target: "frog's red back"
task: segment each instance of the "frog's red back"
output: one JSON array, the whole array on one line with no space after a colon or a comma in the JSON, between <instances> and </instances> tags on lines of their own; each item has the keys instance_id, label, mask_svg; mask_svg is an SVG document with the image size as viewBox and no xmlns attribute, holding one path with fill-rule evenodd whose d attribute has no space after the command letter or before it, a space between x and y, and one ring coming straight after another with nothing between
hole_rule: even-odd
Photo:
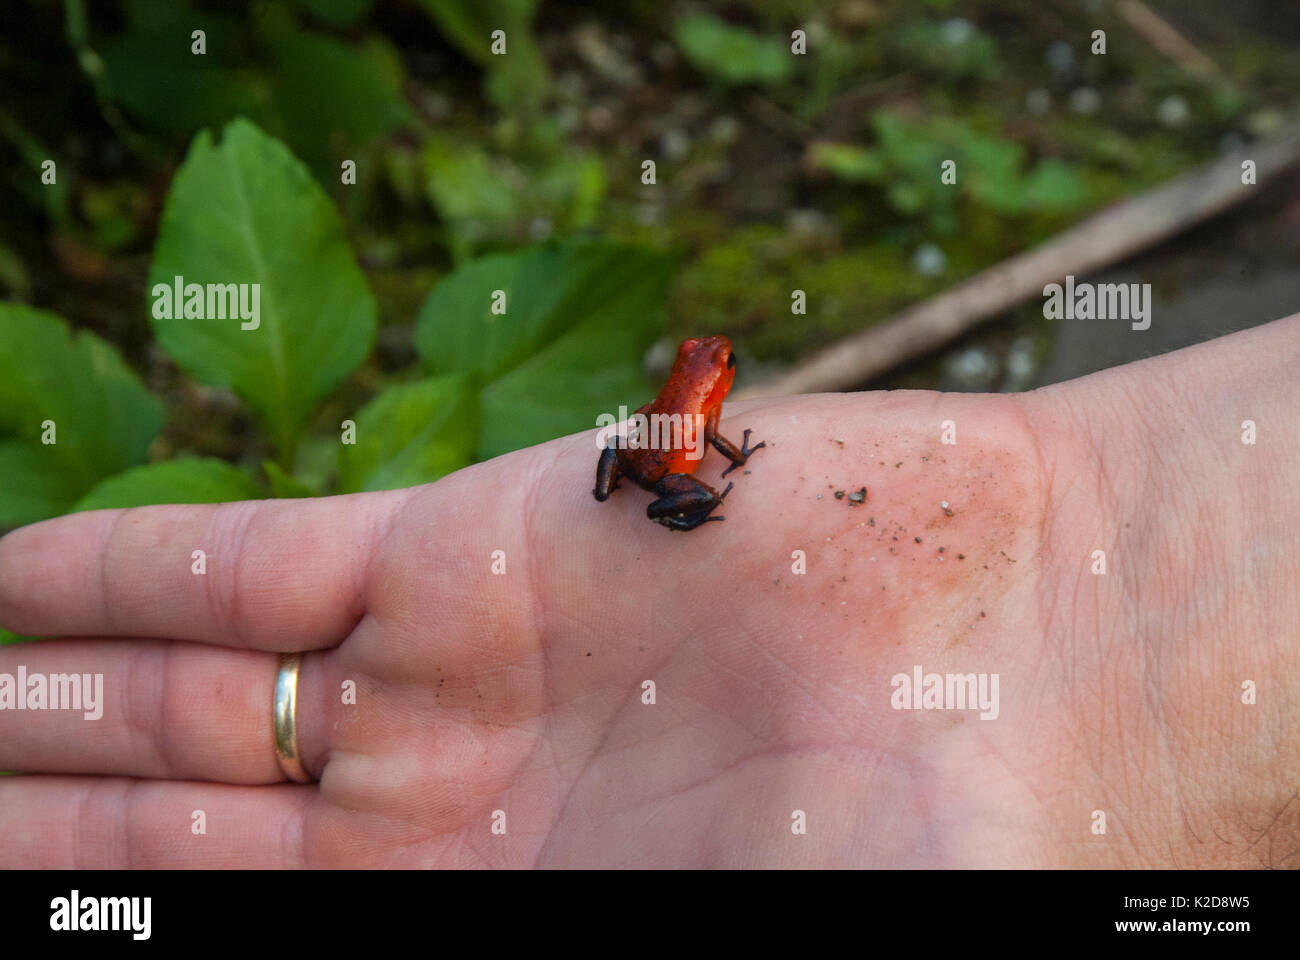
<instances>
[{"instance_id":1,"label":"frog's red back","mask_svg":"<svg viewBox=\"0 0 1300 960\"><path fill-rule=\"evenodd\" d=\"M688 457L685 450L678 448L660 452L659 460L662 473L693 473L701 461L705 441L704 426L721 406L734 380L734 361L730 339L721 335L686 339L680 346L672 370L664 387L645 412L649 414L693 416L698 457Z\"/></svg>"}]
</instances>

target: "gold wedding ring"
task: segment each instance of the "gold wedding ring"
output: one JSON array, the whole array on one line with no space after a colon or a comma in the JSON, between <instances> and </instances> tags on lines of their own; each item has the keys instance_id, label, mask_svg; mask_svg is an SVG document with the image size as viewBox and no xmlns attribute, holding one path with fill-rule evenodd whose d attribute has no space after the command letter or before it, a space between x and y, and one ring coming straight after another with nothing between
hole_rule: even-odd
<instances>
[{"instance_id":1,"label":"gold wedding ring","mask_svg":"<svg viewBox=\"0 0 1300 960\"><path fill-rule=\"evenodd\" d=\"M281 653L274 691L273 706L275 750L281 769L289 779L298 782L313 782L311 778L300 762L296 722L296 703L298 680L302 657L300 653Z\"/></svg>"}]
</instances>

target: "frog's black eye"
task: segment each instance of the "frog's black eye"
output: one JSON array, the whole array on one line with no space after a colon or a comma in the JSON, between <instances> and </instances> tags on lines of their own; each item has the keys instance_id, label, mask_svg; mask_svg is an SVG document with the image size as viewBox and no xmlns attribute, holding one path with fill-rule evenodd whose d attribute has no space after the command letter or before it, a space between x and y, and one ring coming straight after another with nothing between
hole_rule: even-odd
<instances>
[{"instance_id":1,"label":"frog's black eye","mask_svg":"<svg viewBox=\"0 0 1300 960\"><path fill-rule=\"evenodd\" d=\"M729 354L726 362L726 366L730 369L734 369L736 365L736 358L734 354Z\"/></svg>"}]
</instances>

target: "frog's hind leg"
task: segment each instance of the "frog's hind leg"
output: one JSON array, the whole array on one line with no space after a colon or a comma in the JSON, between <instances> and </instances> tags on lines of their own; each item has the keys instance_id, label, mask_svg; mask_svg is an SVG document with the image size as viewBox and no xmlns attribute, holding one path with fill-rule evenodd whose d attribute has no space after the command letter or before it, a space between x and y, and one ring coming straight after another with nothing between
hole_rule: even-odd
<instances>
[{"instance_id":1,"label":"frog's hind leg","mask_svg":"<svg viewBox=\"0 0 1300 960\"><path fill-rule=\"evenodd\" d=\"M613 490L618 488L621 473L618 461L616 446L607 446L602 451L598 461L595 486L592 492L596 500L600 502L607 500Z\"/></svg>"},{"instance_id":2,"label":"frog's hind leg","mask_svg":"<svg viewBox=\"0 0 1300 960\"><path fill-rule=\"evenodd\" d=\"M689 474L676 473L664 476L653 488L660 497L647 506L647 517L673 530L691 530L707 521L723 521L723 516L709 516L723 501L733 484L729 483L726 489L720 494L711 487Z\"/></svg>"},{"instance_id":3,"label":"frog's hind leg","mask_svg":"<svg viewBox=\"0 0 1300 960\"><path fill-rule=\"evenodd\" d=\"M596 500L600 502L606 501L613 490L618 489L622 471L618 456L618 449L625 445L626 440L615 433L607 438L598 461L595 487L592 492ZM653 403L647 402L635 411L633 415L646 413Z\"/></svg>"}]
</instances>

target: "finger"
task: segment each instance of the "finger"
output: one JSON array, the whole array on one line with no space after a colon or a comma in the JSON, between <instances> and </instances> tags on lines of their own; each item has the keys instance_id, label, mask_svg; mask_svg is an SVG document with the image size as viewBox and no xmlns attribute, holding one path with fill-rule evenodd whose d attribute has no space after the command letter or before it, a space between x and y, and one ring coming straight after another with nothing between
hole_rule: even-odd
<instances>
[{"instance_id":1,"label":"finger","mask_svg":"<svg viewBox=\"0 0 1300 960\"><path fill-rule=\"evenodd\" d=\"M0 623L17 633L43 636L124 636L181 639L266 650L292 651L333 646L349 633L364 611L367 568L406 490L344 497L282 501L253 501L213 505L172 505L76 514L21 528L0 539Z\"/></svg>"},{"instance_id":2,"label":"finger","mask_svg":"<svg viewBox=\"0 0 1300 960\"><path fill-rule=\"evenodd\" d=\"M39 773L113 774L166 779L188 779L250 784L284 781L273 747L272 693L278 659L274 654L168 641L136 640L110 644L95 640L70 640L0 647L0 685L11 679L18 700L0 711L0 768ZM307 726L320 727L306 710L299 710L300 742ZM34 689L43 695L34 710L28 700ZM300 686L317 672L303 670Z\"/></svg>"},{"instance_id":3,"label":"finger","mask_svg":"<svg viewBox=\"0 0 1300 960\"><path fill-rule=\"evenodd\" d=\"M239 786L94 777L14 776L0 779L0 868L106 869L111 868L299 868L312 866L308 836L311 815L320 801L318 789L311 785Z\"/></svg>"}]
</instances>

